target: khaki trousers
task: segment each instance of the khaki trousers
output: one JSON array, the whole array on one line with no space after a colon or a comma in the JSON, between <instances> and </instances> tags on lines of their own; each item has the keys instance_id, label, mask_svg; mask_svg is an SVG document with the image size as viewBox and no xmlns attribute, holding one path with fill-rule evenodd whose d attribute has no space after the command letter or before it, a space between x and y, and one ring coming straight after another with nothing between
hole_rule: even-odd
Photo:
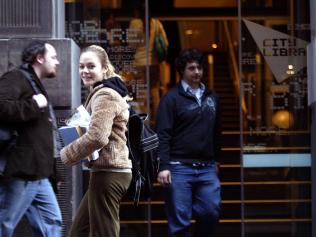
<instances>
[{"instance_id":1,"label":"khaki trousers","mask_svg":"<svg viewBox=\"0 0 316 237\"><path fill-rule=\"evenodd\" d=\"M130 184L132 176L132 173L111 172L105 172L91 172L88 190L87 191L82 200L78 209L69 234L69 237L119 237L120 227L119 211L120 203Z\"/></svg>"}]
</instances>

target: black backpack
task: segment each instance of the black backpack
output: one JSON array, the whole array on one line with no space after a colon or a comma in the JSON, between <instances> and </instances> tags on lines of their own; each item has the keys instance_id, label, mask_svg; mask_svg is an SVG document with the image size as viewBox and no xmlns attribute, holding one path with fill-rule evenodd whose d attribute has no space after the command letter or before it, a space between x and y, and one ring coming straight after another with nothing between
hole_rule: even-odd
<instances>
[{"instance_id":1,"label":"black backpack","mask_svg":"<svg viewBox=\"0 0 316 237\"><path fill-rule=\"evenodd\" d=\"M158 142L158 137L156 133L146 124L147 114L138 114L131 109L128 123L127 142L129 150L129 157L132 162L132 181L128 191L134 202L134 205L138 205L140 199L144 200L148 199L151 195L154 183L156 179L159 167L159 160L157 156Z\"/></svg>"}]
</instances>

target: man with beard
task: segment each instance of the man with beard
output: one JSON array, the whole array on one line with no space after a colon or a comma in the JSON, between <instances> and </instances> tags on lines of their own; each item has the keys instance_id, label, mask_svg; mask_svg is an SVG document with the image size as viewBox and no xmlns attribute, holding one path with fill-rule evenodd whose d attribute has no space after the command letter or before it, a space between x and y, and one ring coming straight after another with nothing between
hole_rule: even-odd
<instances>
[{"instance_id":1,"label":"man with beard","mask_svg":"<svg viewBox=\"0 0 316 237\"><path fill-rule=\"evenodd\" d=\"M220 183L218 177L218 165L217 161L219 157L220 145L220 126L219 103L218 98L214 91L209 91L201 81L203 77L204 56L198 49L185 49L180 54L176 61L176 68L180 75L181 79L180 83L174 87L161 99L157 114L157 130L159 138L159 155L161 162L158 177L158 182L164 187L166 211L168 220L169 234L170 237L191 237L190 228L193 212L196 218L196 224L195 228L197 237L210 237L214 236L215 225L218 221L219 217L221 197L220 196Z\"/></svg>"},{"instance_id":2,"label":"man with beard","mask_svg":"<svg viewBox=\"0 0 316 237\"><path fill-rule=\"evenodd\" d=\"M35 40L25 47L22 54L22 65L4 74L0 79L0 124L3 126L14 127L18 134L15 146L11 149L7 155L7 161L3 175L0 179L0 237L11 237L16 226L25 214L33 230L34 236L59 237L61 233L61 213L51 184L48 178L54 173L54 156L57 157L59 153L57 143L56 130L56 123L52 107L49 102L47 94L41 82L45 78L56 78L56 68L59 63L55 49L52 45L40 40Z\"/></svg>"}]
</instances>

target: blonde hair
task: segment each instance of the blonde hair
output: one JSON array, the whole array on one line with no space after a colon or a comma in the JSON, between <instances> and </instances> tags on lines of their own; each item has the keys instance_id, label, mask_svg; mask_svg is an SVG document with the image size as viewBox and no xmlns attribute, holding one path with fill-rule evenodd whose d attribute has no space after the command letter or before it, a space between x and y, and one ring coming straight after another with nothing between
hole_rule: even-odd
<instances>
[{"instance_id":1,"label":"blonde hair","mask_svg":"<svg viewBox=\"0 0 316 237\"><path fill-rule=\"evenodd\" d=\"M117 77L123 80L121 76L119 74L115 73L115 69L111 62L110 61L108 55L104 49L100 46L96 45L91 45L81 50L81 54L87 52L93 52L96 54L100 61L103 68L107 68L108 69L105 74L105 78L103 79L107 79L113 77ZM131 101L134 99L128 95L124 97L126 101Z\"/></svg>"},{"instance_id":2,"label":"blonde hair","mask_svg":"<svg viewBox=\"0 0 316 237\"><path fill-rule=\"evenodd\" d=\"M108 69L105 74L105 78L103 79L107 79L113 77L118 77L122 80L121 76L116 73L115 74L115 69L111 62L110 61L108 55L104 49L100 46L96 45L91 45L87 47L83 49L82 48L81 54L87 52L94 52L100 60L102 67Z\"/></svg>"}]
</instances>

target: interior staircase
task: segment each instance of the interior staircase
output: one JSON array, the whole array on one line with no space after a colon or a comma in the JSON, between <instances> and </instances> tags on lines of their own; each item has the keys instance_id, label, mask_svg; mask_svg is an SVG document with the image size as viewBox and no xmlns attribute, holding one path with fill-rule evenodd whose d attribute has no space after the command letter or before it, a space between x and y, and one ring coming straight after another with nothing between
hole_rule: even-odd
<instances>
[{"instance_id":1,"label":"interior staircase","mask_svg":"<svg viewBox=\"0 0 316 237\"><path fill-rule=\"evenodd\" d=\"M219 97L221 108L221 117L222 135L221 139L222 149L220 160L221 165L219 174L222 186L222 210L217 236L225 237L232 236L236 237L241 236L241 201L240 168L240 133L239 102L239 98L236 93L231 75L228 57L229 57L228 52L218 52L213 54L214 60L214 89Z\"/></svg>"}]
</instances>

